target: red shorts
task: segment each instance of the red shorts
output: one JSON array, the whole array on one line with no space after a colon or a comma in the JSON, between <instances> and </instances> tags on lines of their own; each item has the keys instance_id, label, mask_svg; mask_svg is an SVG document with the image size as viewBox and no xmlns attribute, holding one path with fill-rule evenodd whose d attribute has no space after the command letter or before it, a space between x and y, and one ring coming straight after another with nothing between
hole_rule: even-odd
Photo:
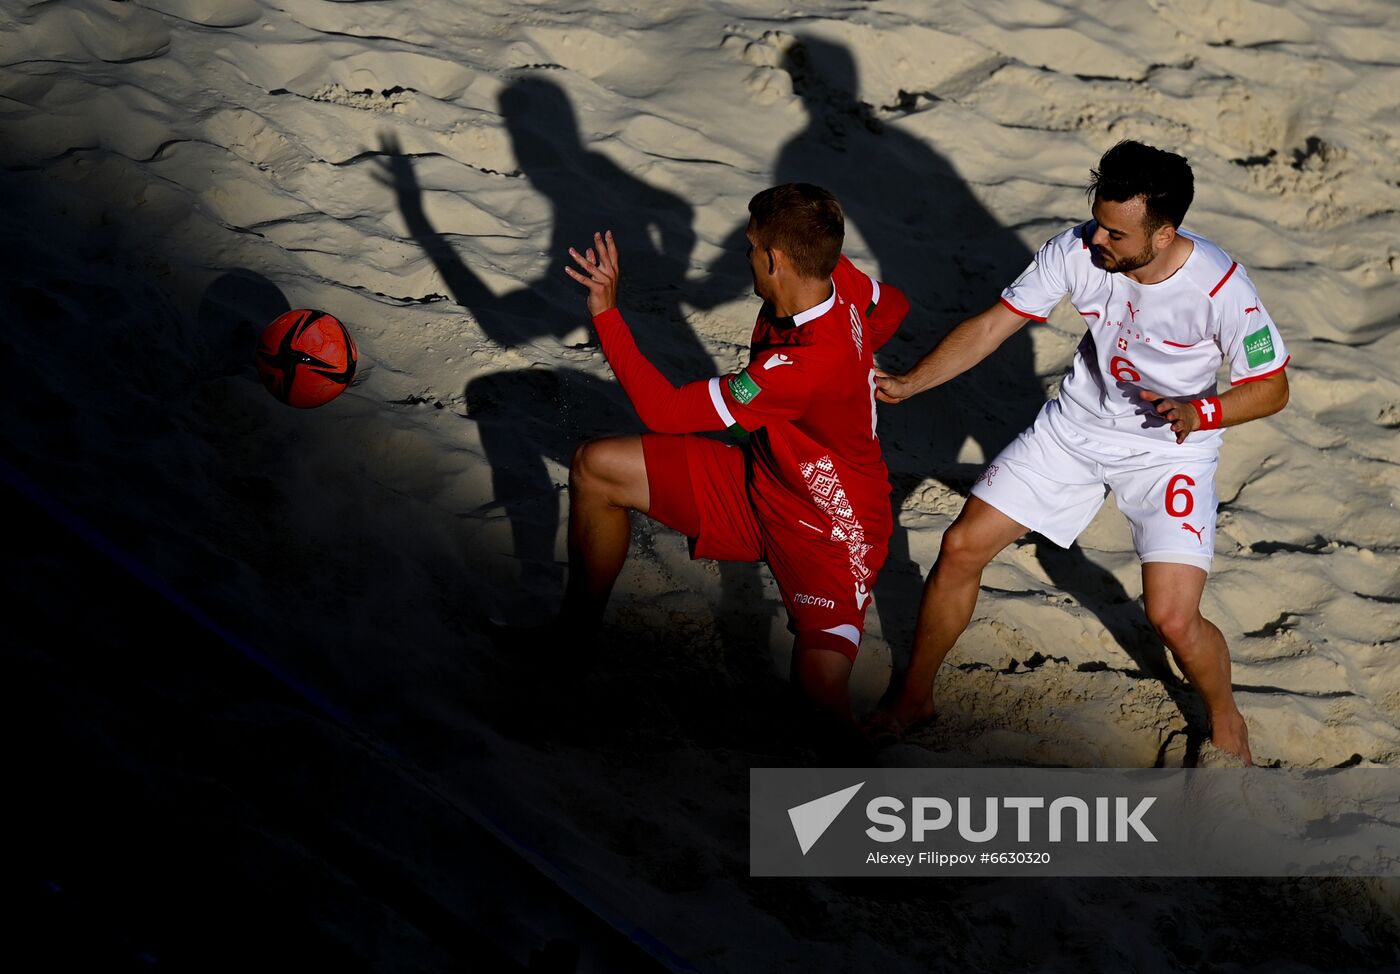
<instances>
[{"instance_id":1,"label":"red shorts","mask_svg":"<svg viewBox=\"0 0 1400 974\"><path fill-rule=\"evenodd\" d=\"M770 566L789 617L789 627L795 634L826 632L843 638L827 642L840 648L852 661L856 657L863 632L865 612L878 571L887 555L887 538L864 554L864 563L871 573L864 585L857 584L847 546L826 536L778 525L761 524L748 494L745 450L702 436L649 434L642 437L650 494L650 517L691 537L691 557L733 561L764 561Z\"/></svg>"}]
</instances>

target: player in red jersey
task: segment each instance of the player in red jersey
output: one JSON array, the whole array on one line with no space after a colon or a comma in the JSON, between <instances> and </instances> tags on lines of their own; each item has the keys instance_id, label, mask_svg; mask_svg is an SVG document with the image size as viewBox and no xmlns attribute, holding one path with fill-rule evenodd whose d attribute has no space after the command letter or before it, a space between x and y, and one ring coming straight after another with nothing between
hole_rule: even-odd
<instances>
[{"instance_id":1,"label":"player in red jersey","mask_svg":"<svg viewBox=\"0 0 1400 974\"><path fill-rule=\"evenodd\" d=\"M1228 648L1220 630L1201 615L1200 602L1212 558L1217 504L1215 477L1223 429L1273 414L1288 402L1287 347L1243 268L1209 240L1180 227L1193 196L1193 176L1185 157L1127 140L1106 151L1089 184L1093 219L1054 236L993 306L958 325L906 375L879 376L879 399L894 403L950 380L983 360L1028 321L1041 321L1067 295L1088 328L1056 397L1048 401L1034 424L987 466L954 524L947 530L922 598L912 660L893 705L871 723L897 733L933 718L932 686L943 659L971 620L983 568L1004 548L1031 529L1067 548L1088 524L1110 488L1130 523L1142 570L1146 615L1210 711L1211 741L1201 747L1202 764L1251 763L1246 723L1232 696ZM1229 363L1232 388L1217 393L1215 376L1224 359Z\"/></svg>"},{"instance_id":2,"label":"player in red jersey","mask_svg":"<svg viewBox=\"0 0 1400 974\"><path fill-rule=\"evenodd\" d=\"M847 684L863 631L865 611L892 529L888 477L875 429L875 351L891 337L910 307L901 292L862 273L841 253L845 221L837 199L820 187L798 183L773 187L752 198L747 234L755 294L764 301L755 326L747 369L675 387L641 354L616 305L620 257L611 233L597 234L585 253L569 250L576 265L565 272L588 289L587 304L609 363L651 434L589 441L576 452L570 473L569 579L558 625L569 631L595 632L630 545L629 510L640 511L690 537L693 557L767 562L778 584L795 638L793 673L803 692L821 712L851 721ZM736 447L699 433L726 431L748 442Z\"/></svg>"}]
</instances>

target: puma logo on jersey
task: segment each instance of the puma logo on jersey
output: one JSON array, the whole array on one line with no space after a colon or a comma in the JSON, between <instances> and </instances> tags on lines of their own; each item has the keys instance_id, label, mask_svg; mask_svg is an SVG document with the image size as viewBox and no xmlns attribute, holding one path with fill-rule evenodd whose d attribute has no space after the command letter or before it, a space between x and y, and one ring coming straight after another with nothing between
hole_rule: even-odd
<instances>
[{"instance_id":1,"label":"puma logo on jersey","mask_svg":"<svg viewBox=\"0 0 1400 974\"><path fill-rule=\"evenodd\" d=\"M867 588L862 584L858 582L855 585L856 609L864 609L871 597Z\"/></svg>"},{"instance_id":2,"label":"puma logo on jersey","mask_svg":"<svg viewBox=\"0 0 1400 974\"><path fill-rule=\"evenodd\" d=\"M1189 531L1197 536L1198 540L1198 544L1203 544L1203 529L1197 529L1190 525L1183 522L1181 526L1183 530Z\"/></svg>"},{"instance_id":3,"label":"puma logo on jersey","mask_svg":"<svg viewBox=\"0 0 1400 974\"><path fill-rule=\"evenodd\" d=\"M762 367L766 371L784 365L794 364L793 360L785 354L778 353L765 360Z\"/></svg>"},{"instance_id":4,"label":"puma logo on jersey","mask_svg":"<svg viewBox=\"0 0 1400 974\"><path fill-rule=\"evenodd\" d=\"M1261 308L1258 306L1252 306L1244 309L1244 313L1247 315L1254 312L1258 312Z\"/></svg>"},{"instance_id":5,"label":"puma logo on jersey","mask_svg":"<svg viewBox=\"0 0 1400 974\"><path fill-rule=\"evenodd\" d=\"M1132 302L1127 302L1127 309L1130 315L1130 321L1135 322L1136 314L1140 312L1141 308L1134 309Z\"/></svg>"}]
</instances>

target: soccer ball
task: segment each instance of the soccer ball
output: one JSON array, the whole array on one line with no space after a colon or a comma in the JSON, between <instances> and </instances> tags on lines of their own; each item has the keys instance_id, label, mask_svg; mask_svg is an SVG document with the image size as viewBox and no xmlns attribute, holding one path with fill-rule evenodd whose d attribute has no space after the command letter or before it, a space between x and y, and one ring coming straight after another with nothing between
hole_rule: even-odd
<instances>
[{"instance_id":1,"label":"soccer ball","mask_svg":"<svg viewBox=\"0 0 1400 974\"><path fill-rule=\"evenodd\" d=\"M319 310L297 309L282 314L266 327L260 338L256 355L256 366L264 385L272 395L281 401L297 408L310 408L322 405L335 398L349 386L355 374L357 359L356 346L346 327L335 317Z\"/></svg>"}]
</instances>

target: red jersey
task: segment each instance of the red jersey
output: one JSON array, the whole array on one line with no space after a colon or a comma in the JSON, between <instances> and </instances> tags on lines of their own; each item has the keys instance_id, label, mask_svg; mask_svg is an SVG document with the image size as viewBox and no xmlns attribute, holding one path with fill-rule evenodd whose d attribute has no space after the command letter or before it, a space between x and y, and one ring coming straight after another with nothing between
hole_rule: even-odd
<instances>
[{"instance_id":1,"label":"red jersey","mask_svg":"<svg viewBox=\"0 0 1400 974\"><path fill-rule=\"evenodd\" d=\"M612 309L594 319L608 359L646 426L659 433L691 433L726 429L750 434L749 496L765 533L818 534L845 547L858 585L870 579L865 556L873 546L884 547L892 530L888 477L876 431L873 353L890 338L910 308L901 291L865 275L842 255L832 277L832 293L825 302L789 318L778 318L767 303L760 311L753 334L749 366L740 372L674 387L640 354L620 313Z\"/></svg>"}]
</instances>

